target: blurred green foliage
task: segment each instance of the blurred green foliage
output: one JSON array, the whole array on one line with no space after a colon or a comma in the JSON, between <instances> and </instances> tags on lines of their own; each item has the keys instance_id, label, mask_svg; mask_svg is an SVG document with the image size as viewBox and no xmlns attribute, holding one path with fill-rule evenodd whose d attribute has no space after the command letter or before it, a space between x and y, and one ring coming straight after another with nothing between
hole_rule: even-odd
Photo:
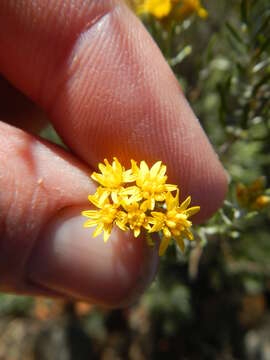
<instances>
[{"instance_id":1,"label":"blurred green foliage","mask_svg":"<svg viewBox=\"0 0 270 360\"><path fill-rule=\"evenodd\" d=\"M38 344L37 340L45 327L52 334L65 334L62 346L69 349L63 359L197 359L269 359L263 349L269 345L270 306L270 211L267 199L270 195L269 183L270 171L270 0L210 0L204 2L209 14L208 19L203 21L194 16L167 25L150 16L143 16L143 21L167 59L227 171L230 182L229 192L224 205L209 222L197 227L195 243L183 254L172 246L161 263L160 270L156 281L138 303L129 309L114 311L91 310L83 315L77 312L75 304L63 305L63 311L45 323L39 320L33 343ZM0 312L3 323L18 315L34 320L33 310L34 300L28 298L0 295ZM41 136L60 143L54 131L50 127ZM39 355L39 359L53 359L54 342L47 341L52 348L50 355ZM74 355L74 350L79 343L81 351ZM90 346L84 349L83 341ZM268 335L262 335L265 328Z\"/></svg>"}]
</instances>

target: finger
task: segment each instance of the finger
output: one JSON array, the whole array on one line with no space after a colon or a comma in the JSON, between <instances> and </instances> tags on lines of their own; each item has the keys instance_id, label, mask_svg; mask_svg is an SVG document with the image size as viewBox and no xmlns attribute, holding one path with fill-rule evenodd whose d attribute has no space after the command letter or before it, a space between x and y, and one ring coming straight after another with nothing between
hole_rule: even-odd
<instances>
[{"instance_id":1,"label":"finger","mask_svg":"<svg viewBox=\"0 0 270 360\"><path fill-rule=\"evenodd\" d=\"M180 185L183 195L190 193L194 204L201 205L200 220L207 218L221 205L227 189L227 182L223 169L181 91L177 82L170 69L144 28L131 12L120 1L48 0L2 0L0 4L0 47L1 51L0 69L9 80L46 109L54 125L65 141L80 157L93 166L105 157L117 156L126 164L130 158L143 159L150 161L163 160L168 166L168 172L170 180Z\"/></svg>"},{"instance_id":2,"label":"finger","mask_svg":"<svg viewBox=\"0 0 270 360\"><path fill-rule=\"evenodd\" d=\"M128 233L114 231L106 245L100 237L94 239L88 229L83 228L84 220L80 214L81 210L89 206L85 202L88 194L94 192L95 186L89 179L88 168L63 150L47 143L43 143L22 131L0 122L0 287L0 291L4 291L29 294L76 298L116 307L137 297L152 280L156 270L158 257L157 250L147 247L143 238L136 240Z\"/></svg>"}]
</instances>

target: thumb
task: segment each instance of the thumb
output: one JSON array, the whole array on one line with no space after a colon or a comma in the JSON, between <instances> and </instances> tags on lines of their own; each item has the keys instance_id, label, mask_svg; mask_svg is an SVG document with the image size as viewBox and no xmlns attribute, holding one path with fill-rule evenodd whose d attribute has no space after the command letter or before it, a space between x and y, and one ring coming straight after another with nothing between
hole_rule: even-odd
<instances>
[{"instance_id":1,"label":"thumb","mask_svg":"<svg viewBox=\"0 0 270 360\"><path fill-rule=\"evenodd\" d=\"M147 246L142 238L135 241L131 234L114 231L106 245L101 237L93 239L90 230L83 228L84 219L80 214L81 210L88 207L88 204L83 205L87 199L87 194L95 192L95 185L89 180L89 170L80 162L62 150L48 143L44 143L22 131L0 122L0 285L0 291L28 294L75 298L111 306L118 306L136 298L152 280L157 267L157 251Z\"/></svg>"}]
</instances>

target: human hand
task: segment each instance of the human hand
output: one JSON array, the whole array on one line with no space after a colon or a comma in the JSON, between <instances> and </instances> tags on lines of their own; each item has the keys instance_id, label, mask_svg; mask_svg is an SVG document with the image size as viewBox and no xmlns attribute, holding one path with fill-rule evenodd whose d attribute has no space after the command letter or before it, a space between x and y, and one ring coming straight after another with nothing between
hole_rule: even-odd
<instances>
[{"instance_id":1,"label":"human hand","mask_svg":"<svg viewBox=\"0 0 270 360\"><path fill-rule=\"evenodd\" d=\"M6 121L30 118L31 126L35 126L38 117L31 104L15 110L4 80L0 85L0 92L6 100L0 106L0 166L0 290L9 292L81 299L111 306L116 306L130 301L140 294L151 281L155 273L158 261L157 249L148 248L143 238L134 240L131 234L113 232L107 245L100 238L92 240L90 230L82 227L84 220L79 211L86 208L88 194L95 192L95 185L88 176L100 160L116 156L128 167L130 158L152 162L161 160L167 165L170 182L178 184L183 196L190 194L194 204L202 206L197 221L206 220L222 203L227 187L224 171L180 89L177 81L154 43L140 22L120 1L86 0L1 0L0 5L0 73L37 105L44 110L62 138L71 150L72 154L6 123Z\"/></svg>"}]
</instances>

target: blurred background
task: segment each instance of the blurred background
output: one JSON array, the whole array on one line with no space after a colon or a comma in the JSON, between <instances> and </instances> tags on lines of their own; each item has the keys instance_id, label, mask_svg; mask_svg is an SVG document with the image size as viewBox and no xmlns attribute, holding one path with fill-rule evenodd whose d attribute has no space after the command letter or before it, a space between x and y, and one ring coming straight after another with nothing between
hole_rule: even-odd
<instances>
[{"instance_id":1,"label":"blurred background","mask_svg":"<svg viewBox=\"0 0 270 360\"><path fill-rule=\"evenodd\" d=\"M128 4L142 20L165 56L226 169L230 180L230 189L224 205L208 223L195 227L195 240L183 254L172 245L162 259L158 275L151 287L135 305L121 310L106 310L84 303L73 303L0 294L0 360L70 360L91 359L114 360L177 359L270 360L270 191L269 187L270 163L270 0L264 0L173 0L131 0ZM40 135L55 142L62 143L52 128L48 127Z\"/></svg>"}]
</instances>

